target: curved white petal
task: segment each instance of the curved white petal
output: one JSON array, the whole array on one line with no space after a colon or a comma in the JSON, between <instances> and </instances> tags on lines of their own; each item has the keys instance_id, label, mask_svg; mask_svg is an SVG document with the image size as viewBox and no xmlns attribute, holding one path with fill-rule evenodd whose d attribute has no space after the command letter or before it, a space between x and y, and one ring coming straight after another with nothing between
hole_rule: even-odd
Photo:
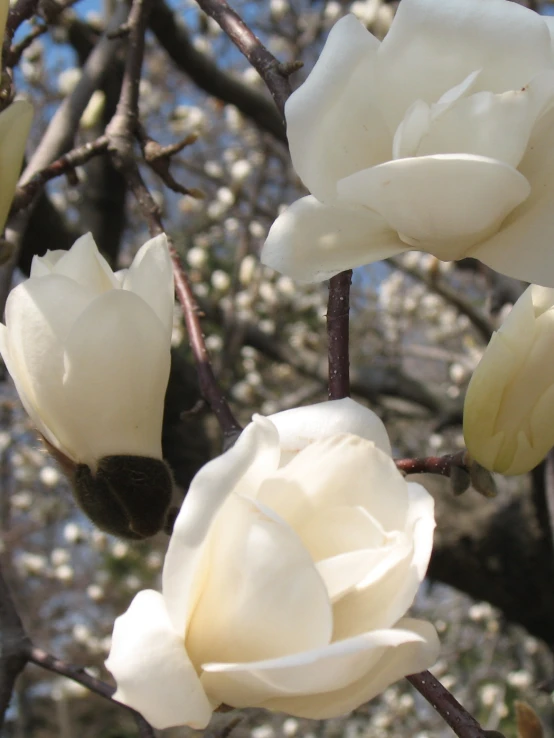
<instances>
[{"instance_id":1,"label":"curved white petal","mask_svg":"<svg viewBox=\"0 0 554 738\"><path fill-rule=\"evenodd\" d=\"M67 406L66 428L73 433L80 446L81 456L78 460L94 468L100 457L112 455L138 455L161 459L161 431L165 396L170 368L170 349L168 337L159 319L140 297L125 290L110 290L93 301L74 325L65 343L63 386L63 393Z\"/></svg>"},{"instance_id":2,"label":"curved white petal","mask_svg":"<svg viewBox=\"0 0 554 738\"><path fill-rule=\"evenodd\" d=\"M420 581L424 579L432 552L434 530L436 526L434 511L434 500L424 487L417 483L409 482L407 485L409 498L408 511L405 529L406 533L413 538L413 556L412 563L415 567Z\"/></svg>"},{"instance_id":3,"label":"curved white petal","mask_svg":"<svg viewBox=\"0 0 554 738\"><path fill-rule=\"evenodd\" d=\"M507 217L499 231L486 241L475 247L468 255L473 256L499 272L515 278L554 288L554 250L551 245L554 232L554 209L552 203L554 196L554 111L549 111L540 121L532 135L526 153L518 169L531 185L531 195Z\"/></svg>"},{"instance_id":4,"label":"curved white petal","mask_svg":"<svg viewBox=\"0 0 554 738\"><path fill-rule=\"evenodd\" d=\"M211 526L223 503L233 490L242 491L244 484L249 489L255 489L267 475L279 467L279 445L277 432L273 424L264 418L258 417L247 426L231 449L202 467L192 481L174 526L165 560L163 572L163 592L170 618L176 630L184 633L190 612L195 605L198 592L202 584L203 572L202 561L206 552L206 544Z\"/></svg>"},{"instance_id":5,"label":"curved white petal","mask_svg":"<svg viewBox=\"0 0 554 738\"><path fill-rule=\"evenodd\" d=\"M284 467L265 479L260 488L257 499L274 510L298 532L308 519L318 510L336 506L359 506L367 510L371 516L377 520L386 532L403 529L407 513L408 496L406 483L390 456L377 449L373 443L357 436L343 434L314 442L301 451Z\"/></svg>"},{"instance_id":6,"label":"curved white petal","mask_svg":"<svg viewBox=\"0 0 554 738\"><path fill-rule=\"evenodd\" d=\"M31 125L33 114L33 109L30 102L19 100L14 102L0 113L0 234L3 230L11 205L16 185L19 177L27 140Z\"/></svg>"},{"instance_id":7,"label":"curved white petal","mask_svg":"<svg viewBox=\"0 0 554 738\"><path fill-rule=\"evenodd\" d=\"M285 107L288 140L293 164L296 171L312 194L321 201L332 200L338 180L362 168L368 168L390 157L391 135L377 107L373 89L374 61L379 43L353 15L348 15L336 23L330 33L324 48L314 68L307 79L288 100Z\"/></svg>"},{"instance_id":8,"label":"curved white petal","mask_svg":"<svg viewBox=\"0 0 554 738\"><path fill-rule=\"evenodd\" d=\"M392 455L391 445L384 424L374 412L349 397L283 411L269 416L279 432L279 441L282 451L288 455L287 459L313 441L344 433L350 433L374 442L376 447L388 455Z\"/></svg>"},{"instance_id":9,"label":"curved white petal","mask_svg":"<svg viewBox=\"0 0 554 738\"><path fill-rule=\"evenodd\" d=\"M73 281L58 274L42 278L31 278L18 286L9 294L6 306L6 339L8 368L27 403L27 409L34 421L41 420L37 425L39 430L49 429L45 437L72 459L77 460L77 441L65 421L71 410L64 392L62 383L64 371L63 350L65 342L78 317L94 301L94 293Z\"/></svg>"},{"instance_id":10,"label":"curved white petal","mask_svg":"<svg viewBox=\"0 0 554 738\"><path fill-rule=\"evenodd\" d=\"M384 259L407 250L407 246L400 241L397 235L379 214L351 206L347 203L343 206L324 205L311 195L295 202L273 223L261 253L261 262L300 281L315 282L328 279L341 271Z\"/></svg>"},{"instance_id":11,"label":"curved white petal","mask_svg":"<svg viewBox=\"0 0 554 738\"><path fill-rule=\"evenodd\" d=\"M540 71L553 68L554 64L549 31L543 19L536 13L518 4L499 0L448 0L438 3L434 0L402 0L391 28L378 51L378 66L379 100L387 120L394 130L413 101L417 98L431 104L474 71L481 70L475 88L498 93L522 88Z\"/></svg>"},{"instance_id":12,"label":"curved white petal","mask_svg":"<svg viewBox=\"0 0 554 738\"><path fill-rule=\"evenodd\" d=\"M340 199L346 203L361 205L378 213L400 234L402 239L412 247L427 251L445 261L463 258L471 247L480 242L497 229L508 214L528 197L530 190L529 182L518 171L499 161L477 156L444 154L431 156L394 160L368 170L361 171L339 182L338 189Z\"/></svg>"},{"instance_id":13,"label":"curved white petal","mask_svg":"<svg viewBox=\"0 0 554 738\"><path fill-rule=\"evenodd\" d=\"M337 716L351 710L375 696L395 681L406 675L431 666L437 658L439 645L435 630L429 623L407 619L398 623L394 629L363 634L355 638L334 643L325 648L274 660L248 664L207 664L201 682L211 697L237 707L252 705L285 712L294 715L318 719Z\"/></svg>"},{"instance_id":14,"label":"curved white petal","mask_svg":"<svg viewBox=\"0 0 554 738\"><path fill-rule=\"evenodd\" d=\"M30 277L40 277L50 275L58 261L68 252L65 250L59 249L57 250L52 250L48 251L42 256L35 255L32 260L30 272Z\"/></svg>"},{"instance_id":15,"label":"curved white petal","mask_svg":"<svg viewBox=\"0 0 554 738\"><path fill-rule=\"evenodd\" d=\"M174 282L172 262L169 253L167 238L165 234L161 234L147 242L139 249L130 268L126 273L123 280L123 289L129 290L140 296L153 310L165 327L169 338L171 335L173 320L174 292Z\"/></svg>"},{"instance_id":16,"label":"curved white petal","mask_svg":"<svg viewBox=\"0 0 554 738\"><path fill-rule=\"evenodd\" d=\"M0 354L17 390L20 400L25 410L29 416L35 427L46 439L49 443L63 451L60 443L51 430L48 428L40 414L27 395L29 391L26 385L27 379L27 375L25 371L19 372L16 365L11 357L8 345L8 338L6 326L0 323ZM66 449L64 454L69 455Z\"/></svg>"},{"instance_id":17,"label":"curved white petal","mask_svg":"<svg viewBox=\"0 0 554 738\"><path fill-rule=\"evenodd\" d=\"M187 626L186 645L191 659L198 668L208 661L254 661L278 657L327 645L330 641L333 627L331 607L325 586L308 552L292 529L268 509L251 500L232 494L222 507L210 533L209 575Z\"/></svg>"},{"instance_id":18,"label":"curved white petal","mask_svg":"<svg viewBox=\"0 0 554 738\"><path fill-rule=\"evenodd\" d=\"M87 233L78 239L68 251L56 261L52 268L52 273L67 276L80 284L93 290L99 295L106 291L119 287L119 283L104 257L100 253L91 233Z\"/></svg>"},{"instance_id":19,"label":"curved white petal","mask_svg":"<svg viewBox=\"0 0 554 738\"><path fill-rule=\"evenodd\" d=\"M187 725L197 729L205 728L210 720L212 712L210 704L194 668L187 655L182 636L172 629L162 595L151 590L144 590L136 595L127 611L115 620L110 655L105 664L117 681L117 690L113 698L139 711L157 730L179 725Z\"/></svg>"},{"instance_id":20,"label":"curved white petal","mask_svg":"<svg viewBox=\"0 0 554 738\"><path fill-rule=\"evenodd\" d=\"M539 74L524 88L499 94L484 91L456 100L445 108L444 104L428 106L420 100L413 108L409 119L404 119L402 126L402 141L396 142L404 152L402 156L425 156L435 154L469 154L496 159L517 168L526 150L532 130L537 120L554 101L554 70ZM412 140L411 146L407 147L407 138Z\"/></svg>"}]
</instances>

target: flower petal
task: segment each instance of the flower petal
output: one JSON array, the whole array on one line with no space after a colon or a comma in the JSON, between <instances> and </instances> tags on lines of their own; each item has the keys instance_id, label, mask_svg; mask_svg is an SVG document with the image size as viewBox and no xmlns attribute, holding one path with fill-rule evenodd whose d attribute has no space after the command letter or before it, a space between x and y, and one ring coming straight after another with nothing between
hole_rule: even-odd
<instances>
[{"instance_id":1,"label":"flower petal","mask_svg":"<svg viewBox=\"0 0 554 738\"><path fill-rule=\"evenodd\" d=\"M63 390L68 409L66 424L78 441L81 456L78 460L94 469L98 460L104 456L117 455L137 455L161 459L161 431L165 396L170 368L170 346L164 327L148 305L138 295L122 290L109 290L99 297L85 310L74 325L65 344Z\"/></svg>"},{"instance_id":2,"label":"flower petal","mask_svg":"<svg viewBox=\"0 0 554 738\"><path fill-rule=\"evenodd\" d=\"M31 278L19 285L9 294L6 306L6 319L7 329L6 340L7 352L4 357L17 387L22 389L21 398L25 398L27 410L39 429L51 443L75 461L78 452L77 442L66 419L72 412L63 390L63 350L64 344L77 318L96 298L90 290L63 276L51 275L43 278Z\"/></svg>"},{"instance_id":3,"label":"flower petal","mask_svg":"<svg viewBox=\"0 0 554 738\"><path fill-rule=\"evenodd\" d=\"M403 152L403 156L425 156L435 154L469 154L496 159L517 168L526 150L532 130L537 120L554 101L554 70L538 74L528 85L520 89L499 94L483 91L457 100L447 105L443 104L428 106L421 100L413 108L409 119L405 118L401 125L403 142L394 140ZM412 139L411 150L407 150L406 138ZM414 125L418 128L417 134L412 130ZM423 108L427 108L427 116L423 114Z\"/></svg>"},{"instance_id":4,"label":"flower petal","mask_svg":"<svg viewBox=\"0 0 554 738\"><path fill-rule=\"evenodd\" d=\"M505 0L448 0L438 3L434 0L402 0L391 28L378 50L379 101L389 123L394 130L413 101L419 99L431 104L474 71L481 70L476 88L497 93L522 88L540 71L554 67L549 31L544 21L536 12Z\"/></svg>"},{"instance_id":5,"label":"flower petal","mask_svg":"<svg viewBox=\"0 0 554 738\"><path fill-rule=\"evenodd\" d=\"M554 250L552 246L552 235L554 231L554 211L552 204L554 193L554 111L549 111L539 122L531 137L527 151L518 168L531 184L531 195L507 217L499 231L486 241L475 247L468 255L473 256L499 272L515 278L554 288Z\"/></svg>"},{"instance_id":6,"label":"flower petal","mask_svg":"<svg viewBox=\"0 0 554 738\"><path fill-rule=\"evenodd\" d=\"M0 171L1 175L0 198L0 234L4 229L5 223L10 209L16 185L19 177L27 140L31 125L33 114L33 109L29 101L17 100L0 113Z\"/></svg>"},{"instance_id":7,"label":"flower petal","mask_svg":"<svg viewBox=\"0 0 554 738\"><path fill-rule=\"evenodd\" d=\"M287 134L293 164L296 171L312 194L322 202L333 198L338 180L362 168L368 168L385 160L390 156L391 135L377 107L372 86L374 62L379 43L353 15L348 15L334 25L316 65L305 82L293 94L286 103Z\"/></svg>"},{"instance_id":8,"label":"flower petal","mask_svg":"<svg viewBox=\"0 0 554 738\"><path fill-rule=\"evenodd\" d=\"M163 575L163 592L170 618L176 631L184 633L190 612L196 604L195 595L201 584L202 574L202 561L206 552L206 543L211 526L224 501L238 485L255 488L265 476L278 468L279 460L279 447L277 431L271 422L258 416L241 434L235 445L228 451L202 467L193 479L175 523L165 560Z\"/></svg>"},{"instance_id":9,"label":"flower petal","mask_svg":"<svg viewBox=\"0 0 554 738\"><path fill-rule=\"evenodd\" d=\"M225 502L210 532L209 575L187 626L186 648L197 668L209 661L253 661L274 658L327 645L330 641L333 627L331 607L325 586L308 552L292 529L271 511L255 502L233 494Z\"/></svg>"},{"instance_id":10,"label":"flower petal","mask_svg":"<svg viewBox=\"0 0 554 738\"><path fill-rule=\"evenodd\" d=\"M410 482L407 484L409 500L405 532L413 539L413 556L412 563L415 567L420 581L423 581L426 574L433 547L433 533L436 526L434 511L434 500L424 487L416 483Z\"/></svg>"},{"instance_id":11,"label":"flower petal","mask_svg":"<svg viewBox=\"0 0 554 738\"><path fill-rule=\"evenodd\" d=\"M435 629L429 623L406 619L390 630L369 632L349 640L333 643L328 647L275 660L248 664L207 664L201 680L207 692L222 702L238 707L247 706L260 706L298 716L319 719L338 716L351 710L374 697L395 681L406 675L430 667L438 657L439 645Z\"/></svg>"},{"instance_id":12,"label":"flower petal","mask_svg":"<svg viewBox=\"0 0 554 738\"><path fill-rule=\"evenodd\" d=\"M137 710L158 730L179 725L187 725L197 729L205 728L210 720L212 712L211 706L193 666L188 658L182 636L172 630L162 595L151 590L144 590L137 594L126 613L116 619L113 632L111 651L105 665L116 679L118 689L112 698Z\"/></svg>"},{"instance_id":13,"label":"flower petal","mask_svg":"<svg viewBox=\"0 0 554 738\"><path fill-rule=\"evenodd\" d=\"M260 488L257 499L274 510L298 532L305 523L317 510L337 506L359 506L367 510L372 517L379 521L385 531L403 530L407 512L408 496L406 483L390 456L377 449L373 443L357 436L343 434L314 442L301 451L284 467L265 479Z\"/></svg>"},{"instance_id":14,"label":"flower petal","mask_svg":"<svg viewBox=\"0 0 554 738\"><path fill-rule=\"evenodd\" d=\"M65 250L59 249L57 250L52 250L48 251L42 256L35 255L32 260L30 272L30 277L40 277L50 275L58 261L68 252Z\"/></svg>"},{"instance_id":15,"label":"flower petal","mask_svg":"<svg viewBox=\"0 0 554 738\"><path fill-rule=\"evenodd\" d=\"M64 275L93 290L99 295L106 291L119 287L119 283L105 259L100 253L91 233L87 233L78 239L68 251L53 265L52 272L60 275Z\"/></svg>"},{"instance_id":16,"label":"flower petal","mask_svg":"<svg viewBox=\"0 0 554 738\"><path fill-rule=\"evenodd\" d=\"M165 327L169 338L171 337L173 321L174 291L174 282L172 262L169 253L167 238L166 234L161 234L147 242L139 249L130 268L126 273L123 282L123 289L129 290L140 296L153 310Z\"/></svg>"},{"instance_id":17,"label":"flower petal","mask_svg":"<svg viewBox=\"0 0 554 738\"><path fill-rule=\"evenodd\" d=\"M261 262L300 281L315 282L325 280L344 270L387 258L408 249L399 239L397 235L378 214L359 208L346 206L342 207L321 204L316 198L309 196L296 201L272 225L261 254Z\"/></svg>"},{"instance_id":18,"label":"flower petal","mask_svg":"<svg viewBox=\"0 0 554 738\"><path fill-rule=\"evenodd\" d=\"M477 156L444 154L431 156L394 160L368 170L361 171L339 182L338 189L340 199L345 202L364 206L379 213L401 236L406 243L415 248L427 251L445 261L463 258L471 247L480 242L497 229L507 215L529 196L530 186L524 176L510 166L495 160Z\"/></svg>"},{"instance_id":19,"label":"flower petal","mask_svg":"<svg viewBox=\"0 0 554 738\"><path fill-rule=\"evenodd\" d=\"M388 455L392 455L391 445L384 424L374 412L348 397L287 410L268 416L279 432L279 441L282 451L286 453L288 459L313 441L344 433L350 433L374 442L376 447Z\"/></svg>"}]
</instances>

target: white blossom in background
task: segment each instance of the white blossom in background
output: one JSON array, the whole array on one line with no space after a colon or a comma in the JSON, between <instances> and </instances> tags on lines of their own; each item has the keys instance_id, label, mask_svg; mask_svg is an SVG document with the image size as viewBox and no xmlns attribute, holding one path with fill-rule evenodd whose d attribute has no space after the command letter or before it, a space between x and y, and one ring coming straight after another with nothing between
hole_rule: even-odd
<instances>
[{"instance_id":1,"label":"white blossom in background","mask_svg":"<svg viewBox=\"0 0 554 738\"><path fill-rule=\"evenodd\" d=\"M446 262L472 256L506 275L554 287L554 209L551 205L554 194L554 56L549 28L552 21L516 3L503 0L402 0L389 32L381 43L351 14L333 27L321 56L305 83L288 100L286 106L287 132L293 164L311 194L297 201L275 221L262 252L262 262L295 278L308 281L321 281L343 270L376 261L410 249L425 251Z\"/></svg>"},{"instance_id":2,"label":"white blossom in background","mask_svg":"<svg viewBox=\"0 0 554 738\"><path fill-rule=\"evenodd\" d=\"M164 397L169 375L173 304L173 273L165 235L158 236L142 246L129 269L119 275L114 274L89 234L79 239L69 251L48 251L44 257L34 256L30 278L11 291L6 304L6 326L0 324L0 352L13 379L22 402L37 429L54 449L73 462L88 465L93 471L102 456L135 455L161 459L161 433Z\"/></svg>"},{"instance_id":3,"label":"white blossom in background","mask_svg":"<svg viewBox=\"0 0 554 738\"><path fill-rule=\"evenodd\" d=\"M204 466L192 482L175 525L163 569L163 594L150 590L140 592L114 626L113 643L107 666L117 681L116 699L140 711L157 729L183 724L202 729L208 724L213 710L222 704L238 707L256 706L318 720L350 712L405 675L432 666L440 647L432 624L404 617L426 572L432 546L434 524L433 499L420 484L408 483L395 467L386 430L377 415L348 398L279 413L269 418L256 416L231 450Z\"/></svg>"},{"instance_id":4,"label":"white blossom in background","mask_svg":"<svg viewBox=\"0 0 554 738\"><path fill-rule=\"evenodd\" d=\"M554 358L554 289L532 285L521 296L498 331L493 336L470 380L464 406L464 437L470 455L487 469L509 475L524 474L539 464L554 445L554 375L552 369Z\"/></svg>"}]
</instances>

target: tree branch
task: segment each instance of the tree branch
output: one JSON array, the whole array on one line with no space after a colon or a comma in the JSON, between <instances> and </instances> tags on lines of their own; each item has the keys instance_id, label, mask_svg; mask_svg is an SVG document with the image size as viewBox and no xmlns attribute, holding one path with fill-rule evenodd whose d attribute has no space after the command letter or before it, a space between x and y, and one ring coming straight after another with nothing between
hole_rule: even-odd
<instances>
[{"instance_id":1,"label":"tree branch","mask_svg":"<svg viewBox=\"0 0 554 738\"><path fill-rule=\"evenodd\" d=\"M27 663L30 642L16 609L9 589L0 569L0 730L3 726L5 714L10 702L16 679Z\"/></svg>"},{"instance_id":2,"label":"tree branch","mask_svg":"<svg viewBox=\"0 0 554 738\"><path fill-rule=\"evenodd\" d=\"M487 731L483 730L477 721L428 670L417 674L407 676L408 681L418 690L451 728L459 738L487 738Z\"/></svg>"},{"instance_id":3,"label":"tree branch","mask_svg":"<svg viewBox=\"0 0 554 738\"><path fill-rule=\"evenodd\" d=\"M328 353L328 391L329 399L340 399L350 396L349 357L349 329L350 289L352 278L352 270L347 270L331 278L329 285L329 292L327 314Z\"/></svg>"},{"instance_id":4,"label":"tree branch","mask_svg":"<svg viewBox=\"0 0 554 738\"><path fill-rule=\"evenodd\" d=\"M198 4L206 14L213 18L261 76L273 97L278 109L283 117L285 104L292 91L288 77L293 68L288 70L278 61L244 22L234 9L230 7L226 0L196 0Z\"/></svg>"},{"instance_id":5,"label":"tree branch","mask_svg":"<svg viewBox=\"0 0 554 738\"><path fill-rule=\"evenodd\" d=\"M235 105L243 115L249 118L257 125L282 142L286 142L285 126L274 104L260 93L252 89L235 77L219 68L213 60L194 47L183 21L171 10L163 0L155 0L149 18L149 26L162 46L178 68L191 78L194 83L203 90L226 103Z\"/></svg>"}]
</instances>

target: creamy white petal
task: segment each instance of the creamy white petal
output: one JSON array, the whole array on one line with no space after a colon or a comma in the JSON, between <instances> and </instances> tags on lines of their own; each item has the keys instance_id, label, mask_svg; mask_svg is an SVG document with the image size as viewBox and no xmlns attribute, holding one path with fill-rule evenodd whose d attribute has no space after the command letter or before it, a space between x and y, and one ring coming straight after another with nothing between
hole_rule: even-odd
<instances>
[{"instance_id":1,"label":"creamy white petal","mask_svg":"<svg viewBox=\"0 0 554 738\"><path fill-rule=\"evenodd\" d=\"M233 490L247 481L249 487L255 488L266 475L277 469L279 462L279 443L277 430L271 422L258 416L241 434L235 445L228 451L202 467L193 479L175 523L165 560L163 575L163 593L173 626L179 632L185 632L189 613L196 603L196 598L204 574L202 564L210 528L224 501Z\"/></svg>"},{"instance_id":2,"label":"creamy white petal","mask_svg":"<svg viewBox=\"0 0 554 738\"><path fill-rule=\"evenodd\" d=\"M29 390L26 383L28 378L26 371L19 372L9 352L7 330L6 326L0 323L0 353L7 369L13 381L22 404L37 430L44 436L49 443L63 451L60 443L53 433L46 425L34 404L30 400L28 396ZM66 449L64 454L69 455Z\"/></svg>"},{"instance_id":3,"label":"creamy white petal","mask_svg":"<svg viewBox=\"0 0 554 738\"><path fill-rule=\"evenodd\" d=\"M10 208L17 182L19 177L27 140L31 125L33 114L33 109L30 103L26 101L20 100L14 102L0 113L0 234L3 230Z\"/></svg>"},{"instance_id":4,"label":"creamy white petal","mask_svg":"<svg viewBox=\"0 0 554 738\"><path fill-rule=\"evenodd\" d=\"M210 532L209 573L195 609L191 614L187 629L186 646L191 659L198 669L204 663L214 661L255 661L274 658L327 645L330 641L333 627L331 606L325 586L309 554L294 531L271 511L255 502L233 494L225 501Z\"/></svg>"},{"instance_id":5,"label":"creamy white petal","mask_svg":"<svg viewBox=\"0 0 554 738\"><path fill-rule=\"evenodd\" d=\"M386 534L383 528L368 512L365 508L358 506L336 505L317 510L296 529L312 558L316 562L348 552L363 549L380 547L385 544Z\"/></svg>"},{"instance_id":6,"label":"creamy white petal","mask_svg":"<svg viewBox=\"0 0 554 738\"><path fill-rule=\"evenodd\" d=\"M350 433L374 442L376 447L388 455L392 455L389 438L383 422L373 411L350 398L343 398L284 411L268 416L278 429L281 449L288 454L293 454L304 448L313 441L344 433Z\"/></svg>"},{"instance_id":7,"label":"creamy white petal","mask_svg":"<svg viewBox=\"0 0 554 738\"><path fill-rule=\"evenodd\" d=\"M480 363L472 375L466 394L463 418L464 440L471 457L488 469L493 469L505 434L497 432L497 418L506 386L517 373L520 360L501 333L496 333L492 338Z\"/></svg>"},{"instance_id":8,"label":"creamy white petal","mask_svg":"<svg viewBox=\"0 0 554 738\"><path fill-rule=\"evenodd\" d=\"M477 156L444 154L431 156L394 160L368 170L361 171L339 182L338 189L341 200L363 206L380 214L400 234L402 239L412 247L427 251L445 261L463 258L471 247L482 241L499 227L506 216L529 195L530 187L525 177L511 167L499 161Z\"/></svg>"},{"instance_id":9,"label":"creamy white petal","mask_svg":"<svg viewBox=\"0 0 554 738\"><path fill-rule=\"evenodd\" d=\"M143 590L136 595L127 611L115 620L110 654L106 665L117 681L117 690L113 698L139 711L157 730L179 725L187 725L197 729L205 728L210 720L212 712L210 704L194 668L187 655L182 636L174 631L169 620L162 595L151 590Z\"/></svg>"},{"instance_id":10,"label":"creamy white petal","mask_svg":"<svg viewBox=\"0 0 554 738\"><path fill-rule=\"evenodd\" d=\"M96 461L104 456L124 454L161 458L161 432L164 402L170 367L170 347L164 327L144 301L133 293L122 290L110 290L99 297L85 310L74 325L65 343L63 393L69 410L65 425L79 441L82 457L78 460L94 468Z\"/></svg>"},{"instance_id":11,"label":"creamy white petal","mask_svg":"<svg viewBox=\"0 0 554 738\"><path fill-rule=\"evenodd\" d=\"M476 86L480 90L487 90L497 93L522 88L541 70L554 68L550 37L546 24L538 14L518 4L499 0L445 0L439 3L434 0L402 0L390 30L378 51L379 98L382 110L394 131L413 101L419 98L430 104L474 71L481 70Z\"/></svg>"},{"instance_id":12,"label":"creamy white petal","mask_svg":"<svg viewBox=\"0 0 554 738\"><path fill-rule=\"evenodd\" d=\"M166 329L167 333L171 336L173 321L174 291L174 282L172 262L169 254L167 238L165 234L161 234L147 242L140 248L123 280L123 289L129 290L140 296L154 311Z\"/></svg>"},{"instance_id":13,"label":"creamy white petal","mask_svg":"<svg viewBox=\"0 0 554 738\"><path fill-rule=\"evenodd\" d=\"M48 251L42 256L33 255L30 272L30 277L40 277L50 275L58 262L68 251L60 249L58 250L52 250Z\"/></svg>"},{"instance_id":14,"label":"creamy white petal","mask_svg":"<svg viewBox=\"0 0 554 738\"><path fill-rule=\"evenodd\" d=\"M331 506L362 506L382 525L385 531L402 530L407 513L408 497L406 483L390 457L375 447L373 443L357 436L343 434L314 442L298 453L289 463L262 482L257 499L276 511L297 531L318 510Z\"/></svg>"},{"instance_id":15,"label":"creamy white petal","mask_svg":"<svg viewBox=\"0 0 554 738\"><path fill-rule=\"evenodd\" d=\"M423 115L413 119L418 128L418 135L406 128L404 135L409 135L418 143L404 156L423 156L435 154L469 154L496 159L517 168L526 150L532 130L537 120L554 101L554 71L548 71L538 75L524 88L499 94L483 91L458 100L444 110L442 105L428 107L427 126L422 125ZM421 100L419 106L426 106Z\"/></svg>"},{"instance_id":16,"label":"creamy white petal","mask_svg":"<svg viewBox=\"0 0 554 738\"><path fill-rule=\"evenodd\" d=\"M87 233L78 239L73 245L62 257L57 260L52 269L53 273L66 276L87 287L94 290L97 294L119 287L119 283L104 257L100 253L91 233Z\"/></svg>"},{"instance_id":17,"label":"creamy white petal","mask_svg":"<svg viewBox=\"0 0 554 738\"><path fill-rule=\"evenodd\" d=\"M409 500L407 519L405 529L407 535L411 536L413 541L413 556L412 563L416 568L420 582L424 579L432 552L433 542L433 533L436 526L434 512L434 499L421 484L411 482L407 484Z\"/></svg>"},{"instance_id":18,"label":"creamy white petal","mask_svg":"<svg viewBox=\"0 0 554 738\"><path fill-rule=\"evenodd\" d=\"M554 229L554 209L552 205L554 194L554 111L549 111L539 122L531 137L527 151L519 167L521 174L526 177L531 186L531 195L507 217L499 231L486 241L474 248L469 255L475 257L494 269L509 276L550 287L554 287L554 251L552 244Z\"/></svg>"},{"instance_id":19,"label":"creamy white petal","mask_svg":"<svg viewBox=\"0 0 554 738\"><path fill-rule=\"evenodd\" d=\"M23 395L33 411L31 415L33 421L40 417L39 430L43 424L51 433L45 433L48 440L58 447L75 461L78 453L77 439L73 437L72 429L66 426L66 418L72 411L64 392L62 383L64 371L63 352L65 342L78 317L94 301L94 295L90 290L63 276L52 275L45 278L31 278L18 286L8 296L6 312L8 359L10 371L23 391Z\"/></svg>"},{"instance_id":20,"label":"creamy white petal","mask_svg":"<svg viewBox=\"0 0 554 738\"><path fill-rule=\"evenodd\" d=\"M390 157L391 135L377 106L373 86L374 62L379 43L353 15L348 15L334 25L316 65L305 82L288 100L285 107L288 140L293 164L296 171L312 194L322 201L332 200L335 194L335 185L338 180L362 168L370 167Z\"/></svg>"},{"instance_id":21,"label":"creamy white petal","mask_svg":"<svg viewBox=\"0 0 554 738\"><path fill-rule=\"evenodd\" d=\"M353 709L373 697L402 676L429 667L437 658L439 646L435 630L430 624L412 620L400 621L395 629L366 633L355 638L332 644L328 647L283 658L250 664L212 664L206 666L202 682L209 695L233 706L261 706L295 715L318 719L336 716Z\"/></svg>"},{"instance_id":22,"label":"creamy white petal","mask_svg":"<svg viewBox=\"0 0 554 738\"><path fill-rule=\"evenodd\" d=\"M396 233L379 214L357 207L324 205L311 195L294 202L272 225L261 254L261 262L300 281L311 282L323 281L346 269L352 268L383 259L405 251L408 247L400 241Z\"/></svg>"}]
</instances>

